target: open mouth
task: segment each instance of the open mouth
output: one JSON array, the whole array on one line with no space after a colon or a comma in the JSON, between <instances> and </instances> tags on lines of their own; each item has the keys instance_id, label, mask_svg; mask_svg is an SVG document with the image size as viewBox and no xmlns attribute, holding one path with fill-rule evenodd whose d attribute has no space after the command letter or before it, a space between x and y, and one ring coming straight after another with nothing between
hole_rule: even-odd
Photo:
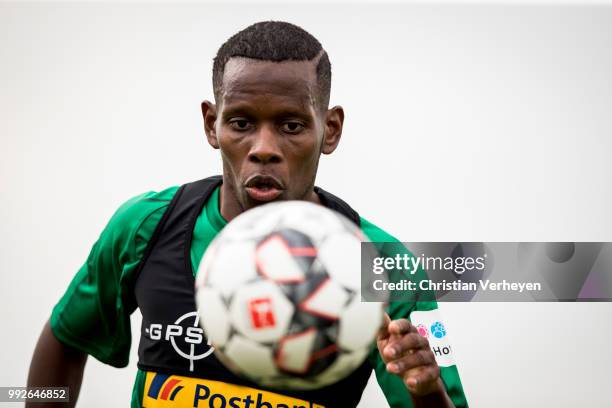
<instances>
[{"instance_id":1,"label":"open mouth","mask_svg":"<svg viewBox=\"0 0 612 408\"><path fill-rule=\"evenodd\" d=\"M249 178L245 184L246 191L250 198L259 202L266 202L273 201L281 195L284 189L280 181L275 178L275 177L263 175L256 175Z\"/></svg>"}]
</instances>

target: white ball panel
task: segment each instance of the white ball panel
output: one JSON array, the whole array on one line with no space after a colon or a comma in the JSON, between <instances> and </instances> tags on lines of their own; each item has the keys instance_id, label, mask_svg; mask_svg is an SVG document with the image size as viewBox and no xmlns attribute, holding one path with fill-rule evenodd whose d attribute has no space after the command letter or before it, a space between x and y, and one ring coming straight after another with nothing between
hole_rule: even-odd
<instances>
[{"instance_id":1,"label":"white ball panel","mask_svg":"<svg viewBox=\"0 0 612 408\"><path fill-rule=\"evenodd\" d=\"M338 381L345 377L361 365L369 353L371 348L367 347L351 353L344 353L340 354L334 363L316 379L319 384L330 384Z\"/></svg>"},{"instance_id":2,"label":"white ball panel","mask_svg":"<svg viewBox=\"0 0 612 408\"><path fill-rule=\"evenodd\" d=\"M341 231L345 229L340 219L340 215L322 206L311 203L295 201L288 203L289 205L283 207L281 213L283 227L293 229L301 232L309 236L314 244L317 245L322 242L326 235Z\"/></svg>"},{"instance_id":3,"label":"white ball panel","mask_svg":"<svg viewBox=\"0 0 612 408\"><path fill-rule=\"evenodd\" d=\"M317 335L317 331L314 327L303 332L282 338L277 357L277 364L282 368L288 371L299 373L306 372L310 364L313 345Z\"/></svg>"},{"instance_id":4,"label":"white ball panel","mask_svg":"<svg viewBox=\"0 0 612 408\"><path fill-rule=\"evenodd\" d=\"M214 345L222 346L226 343L230 330L229 312L223 302L219 293L216 289L208 287L203 287L198 290L196 294L196 302L198 306L198 313L201 318L201 324L207 337Z\"/></svg>"},{"instance_id":5,"label":"white ball panel","mask_svg":"<svg viewBox=\"0 0 612 408\"><path fill-rule=\"evenodd\" d=\"M271 348L262 345L254 341L239 335L233 335L224 350L225 355L237 365L244 374L254 379L278 375L277 369L275 368L274 359Z\"/></svg>"},{"instance_id":6,"label":"white ball panel","mask_svg":"<svg viewBox=\"0 0 612 408\"><path fill-rule=\"evenodd\" d=\"M316 288L302 304L300 304L300 308L314 315L330 319L338 319L343 312L344 307L348 300L350 295L333 279L327 279Z\"/></svg>"},{"instance_id":7,"label":"white ball panel","mask_svg":"<svg viewBox=\"0 0 612 408\"><path fill-rule=\"evenodd\" d=\"M290 252L285 242L279 236L275 236L268 239L262 243L257 250L256 257L257 266L261 274L267 278L279 282L297 282L302 281L305 277L304 272Z\"/></svg>"},{"instance_id":8,"label":"white ball panel","mask_svg":"<svg viewBox=\"0 0 612 408\"><path fill-rule=\"evenodd\" d=\"M318 249L318 256L321 261L332 278L345 287L356 291L360 291L361 257L361 241L355 236L348 232L340 232L327 237L323 244Z\"/></svg>"},{"instance_id":9,"label":"white ball panel","mask_svg":"<svg viewBox=\"0 0 612 408\"><path fill-rule=\"evenodd\" d=\"M353 351L369 346L375 340L377 333L381 326L384 320L384 313L383 304L376 302L361 302L359 298L355 297L349 305L343 312L340 319L340 323L338 339L338 344L342 349Z\"/></svg>"},{"instance_id":10,"label":"white ball panel","mask_svg":"<svg viewBox=\"0 0 612 408\"><path fill-rule=\"evenodd\" d=\"M216 288L226 298L233 293L236 288L255 278L257 275L255 263L255 241L245 241L243 242L228 242L220 244L216 250L216 254L209 269L206 279L205 285Z\"/></svg>"}]
</instances>

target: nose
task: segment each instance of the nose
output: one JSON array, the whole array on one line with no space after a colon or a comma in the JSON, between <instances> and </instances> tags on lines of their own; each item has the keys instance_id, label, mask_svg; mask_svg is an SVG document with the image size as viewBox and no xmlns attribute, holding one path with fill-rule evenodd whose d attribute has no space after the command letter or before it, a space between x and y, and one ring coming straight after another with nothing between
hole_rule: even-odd
<instances>
[{"instance_id":1,"label":"nose","mask_svg":"<svg viewBox=\"0 0 612 408\"><path fill-rule=\"evenodd\" d=\"M249 153L248 158L252 163L263 164L269 164L280 163L282 160L282 152L279 145L279 137L276 133L275 129L272 129L267 126L263 126L253 135L254 140Z\"/></svg>"}]
</instances>

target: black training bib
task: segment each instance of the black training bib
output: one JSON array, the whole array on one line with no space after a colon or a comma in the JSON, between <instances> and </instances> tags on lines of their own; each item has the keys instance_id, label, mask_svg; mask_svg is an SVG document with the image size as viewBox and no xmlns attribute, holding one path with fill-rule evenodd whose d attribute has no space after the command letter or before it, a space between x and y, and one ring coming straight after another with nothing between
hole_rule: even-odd
<instances>
[{"instance_id":1,"label":"black training bib","mask_svg":"<svg viewBox=\"0 0 612 408\"><path fill-rule=\"evenodd\" d=\"M348 377L334 384L316 390L304 391L292 391L276 390L260 386L235 375L224 367L214 354L199 323L195 302L195 278L190 256L191 240L196 221L205 204L214 191L222 182L221 175L208 178L181 186L169 205L150 240L143 259L138 267L134 289L137 304L142 314L142 324L138 355L138 367L142 370L171 375L178 375L225 382L278 392L290 396L318 403L327 407L352 407L357 406L372 370L368 360ZM358 213L342 200L319 188L314 187L323 205L342 214L359 226L360 220Z\"/></svg>"}]
</instances>

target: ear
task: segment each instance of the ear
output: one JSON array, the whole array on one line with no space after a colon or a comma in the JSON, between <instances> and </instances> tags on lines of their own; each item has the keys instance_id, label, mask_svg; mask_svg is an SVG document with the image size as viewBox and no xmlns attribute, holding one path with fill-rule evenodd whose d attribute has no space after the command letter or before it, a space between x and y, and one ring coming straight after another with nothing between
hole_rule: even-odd
<instances>
[{"instance_id":1,"label":"ear","mask_svg":"<svg viewBox=\"0 0 612 408\"><path fill-rule=\"evenodd\" d=\"M341 139L344 117L344 112L342 106L336 106L326 111L325 128L321 152L324 154L331 154L337 147Z\"/></svg>"},{"instance_id":2,"label":"ear","mask_svg":"<svg viewBox=\"0 0 612 408\"><path fill-rule=\"evenodd\" d=\"M216 133L216 129L215 127L217 116L216 105L211 102L207 101L202 101L201 108L203 117L205 133L209 144L215 149L219 149L219 145Z\"/></svg>"}]
</instances>

